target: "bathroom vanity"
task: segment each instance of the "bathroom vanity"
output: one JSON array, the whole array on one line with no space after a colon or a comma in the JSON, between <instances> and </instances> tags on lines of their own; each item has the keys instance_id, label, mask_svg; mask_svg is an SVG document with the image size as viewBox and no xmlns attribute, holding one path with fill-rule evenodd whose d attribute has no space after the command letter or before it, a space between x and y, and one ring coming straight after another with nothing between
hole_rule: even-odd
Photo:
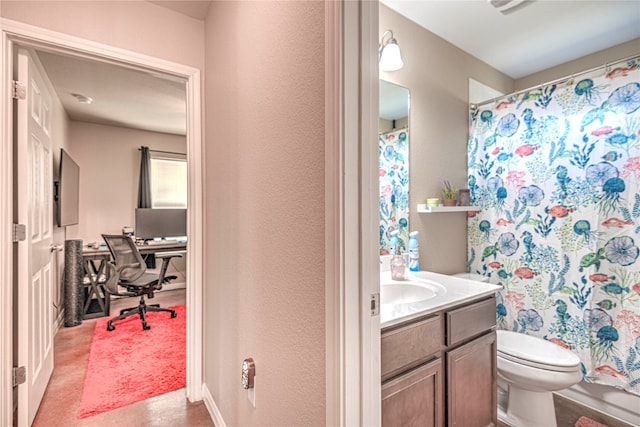
<instances>
[{"instance_id":1,"label":"bathroom vanity","mask_svg":"<svg viewBox=\"0 0 640 427\"><path fill-rule=\"evenodd\" d=\"M427 272L418 272L403 281L393 281L381 272L381 364L382 386L382 426L486 426L497 425L496 312L495 292L501 287L485 283Z\"/></svg>"}]
</instances>

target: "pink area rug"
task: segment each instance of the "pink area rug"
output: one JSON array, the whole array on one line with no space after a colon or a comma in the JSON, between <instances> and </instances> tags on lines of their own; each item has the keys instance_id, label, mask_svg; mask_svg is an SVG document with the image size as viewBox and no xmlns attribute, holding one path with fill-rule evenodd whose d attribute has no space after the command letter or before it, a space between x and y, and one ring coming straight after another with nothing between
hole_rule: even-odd
<instances>
[{"instance_id":1,"label":"pink area rug","mask_svg":"<svg viewBox=\"0 0 640 427\"><path fill-rule=\"evenodd\" d=\"M607 427L606 425L602 424L584 416L581 416L576 422L574 426L577 427Z\"/></svg>"},{"instance_id":2,"label":"pink area rug","mask_svg":"<svg viewBox=\"0 0 640 427\"><path fill-rule=\"evenodd\" d=\"M78 418L85 418L184 387L186 383L186 310L185 305L170 307L177 311L177 318L171 318L168 312L155 312L147 313L147 320L152 329L143 330L140 318L135 315L115 323L116 329L110 332L105 329L109 316L96 321L78 414Z\"/></svg>"}]
</instances>

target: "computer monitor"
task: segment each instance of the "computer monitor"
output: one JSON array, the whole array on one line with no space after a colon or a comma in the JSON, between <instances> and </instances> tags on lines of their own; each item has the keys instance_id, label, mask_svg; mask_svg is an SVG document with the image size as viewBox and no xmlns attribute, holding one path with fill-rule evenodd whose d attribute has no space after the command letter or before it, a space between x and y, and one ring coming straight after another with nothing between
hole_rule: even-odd
<instances>
[{"instance_id":1,"label":"computer monitor","mask_svg":"<svg viewBox=\"0 0 640 427\"><path fill-rule=\"evenodd\" d=\"M186 209L165 209L143 208L137 208L135 214L135 234L136 238L147 240L158 238L170 238L187 237L186 226L187 220Z\"/></svg>"}]
</instances>

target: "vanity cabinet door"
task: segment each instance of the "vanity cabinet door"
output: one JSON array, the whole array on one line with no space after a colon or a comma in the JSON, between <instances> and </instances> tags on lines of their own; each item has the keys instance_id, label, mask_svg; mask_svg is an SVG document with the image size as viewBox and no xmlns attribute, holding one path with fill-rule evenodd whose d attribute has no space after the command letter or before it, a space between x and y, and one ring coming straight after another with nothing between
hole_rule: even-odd
<instances>
[{"instance_id":1,"label":"vanity cabinet door","mask_svg":"<svg viewBox=\"0 0 640 427\"><path fill-rule=\"evenodd\" d=\"M444 426L443 415L443 368L442 359L438 358L433 361L418 367L400 376L388 381L382 385L382 427L388 427L421 427Z\"/></svg>"},{"instance_id":2,"label":"vanity cabinet door","mask_svg":"<svg viewBox=\"0 0 640 427\"><path fill-rule=\"evenodd\" d=\"M447 369L447 417L449 426L470 427L497 426L497 408L496 333L493 331L446 353Z\"/></svg>"}]
</instances>

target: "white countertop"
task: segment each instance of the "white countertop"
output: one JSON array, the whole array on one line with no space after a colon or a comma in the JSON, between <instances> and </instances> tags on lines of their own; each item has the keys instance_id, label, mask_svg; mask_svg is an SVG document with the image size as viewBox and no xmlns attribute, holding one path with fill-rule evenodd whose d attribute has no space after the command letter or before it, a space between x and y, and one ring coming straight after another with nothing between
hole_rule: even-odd
<instances>
[{"instance_id":1,"label":"white countertop","mask_svg":"<svg viewBox=\"0 0 640 427\"><path fill-rule=\"evenodd\" d=\"M380 272L381 288L381 296L384 291L384 287L406 284L422 285L435 291L436 295L429 299L422 301L398 304L381 304L380 315L381 328L385 328L428 314L437 312L470 301L494 294L502 288L501 286L469 279L425 271L411 272L407 271L404 281L392 281L390 271Z\"/></svg>"}]
</instances>

